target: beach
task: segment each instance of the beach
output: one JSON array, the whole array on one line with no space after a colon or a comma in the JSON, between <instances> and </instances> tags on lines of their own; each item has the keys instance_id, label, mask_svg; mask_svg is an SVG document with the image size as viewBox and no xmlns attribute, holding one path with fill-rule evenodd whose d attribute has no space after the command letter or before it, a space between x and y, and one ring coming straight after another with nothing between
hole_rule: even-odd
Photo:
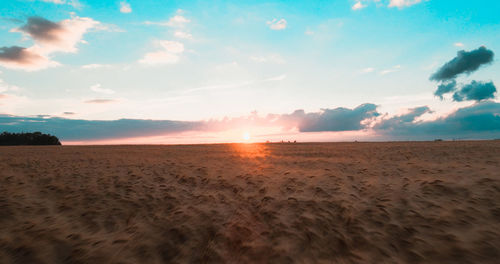
<instances>
[{"instance_id":1,"label":"beach","mask_svg":"<svg viewBox=\"0 0 500 264\"><path fill-rule=\"evenodd\" d=\"M42 146L0 147L0 263L498 263L500 256L500 140L491 141L300 143L185 145L73 146Z\"/></svg>"}]
</instances>

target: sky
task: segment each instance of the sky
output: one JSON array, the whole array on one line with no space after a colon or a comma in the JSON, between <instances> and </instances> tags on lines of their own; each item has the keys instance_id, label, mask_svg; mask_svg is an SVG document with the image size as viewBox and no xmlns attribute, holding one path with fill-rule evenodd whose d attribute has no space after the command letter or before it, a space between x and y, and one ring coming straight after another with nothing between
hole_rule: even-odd
<instances>
[{"instance_id":1,"label":"sky","mask_svg":"<svg viewBox=\"0 0 500 264\"><path fill-rule=\"evenodd\" d=\"M496 86L500 81L500 66L496 53L500 51L500 1L438 0L225 1L80 0L9 0L0 2L0 131L18 132L39 131L56 135L65 144L146 144L293 141L411 140L456 139L500 139L500 103Z\"/></svg>"}]
</instances>

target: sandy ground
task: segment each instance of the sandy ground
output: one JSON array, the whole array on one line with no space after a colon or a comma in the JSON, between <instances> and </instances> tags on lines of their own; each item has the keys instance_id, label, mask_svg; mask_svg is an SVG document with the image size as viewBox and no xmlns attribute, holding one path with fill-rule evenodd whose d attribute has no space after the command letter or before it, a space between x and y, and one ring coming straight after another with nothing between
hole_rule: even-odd
<instances>
[{"instance_id":1,"label":"sandy ground","mask_svg":"<svg viewBox=\"0 0 500 264\"><path fill-rule=\"evenodd\" d=\"M478 142L363 143L293 144L251 144L172 146L106 146L0 147L0 263L500 263L500 141Z\"/></svg>"}]
</instances>

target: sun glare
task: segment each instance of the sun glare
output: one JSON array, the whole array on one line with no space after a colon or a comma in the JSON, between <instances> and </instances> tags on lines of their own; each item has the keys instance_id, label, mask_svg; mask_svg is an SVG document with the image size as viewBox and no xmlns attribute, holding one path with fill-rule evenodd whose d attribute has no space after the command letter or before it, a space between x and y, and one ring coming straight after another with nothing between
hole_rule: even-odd
<instances>
[{"instance_id":1,"label":"sun glare","mask_svg":"<svg viewBox=\"0 0 500 264\"><path fill-rule=\"evenodd\" d=\"M248 132L244 132L243 135L243 140L245 141L249 141L250 139L250 133Z\"/></svg>"}]
</instances>

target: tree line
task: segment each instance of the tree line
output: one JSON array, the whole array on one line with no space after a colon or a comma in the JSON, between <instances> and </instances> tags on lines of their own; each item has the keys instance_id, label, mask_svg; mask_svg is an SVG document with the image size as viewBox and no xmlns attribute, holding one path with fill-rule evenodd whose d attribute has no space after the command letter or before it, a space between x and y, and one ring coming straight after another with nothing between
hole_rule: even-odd
<instances>
[{"instance_id":1,"label":"tree line","mask_svg":"<svg viewBox=\"0 0 500 264\"><path fill-rule=\"evenodd\" d=\"M6 146L9 145L61 145L59 139L55 136L48 134L44 134L40 132L26 133L15 133L3 132L0 136L0 145Z\"/></svg>"}]
</instances>

